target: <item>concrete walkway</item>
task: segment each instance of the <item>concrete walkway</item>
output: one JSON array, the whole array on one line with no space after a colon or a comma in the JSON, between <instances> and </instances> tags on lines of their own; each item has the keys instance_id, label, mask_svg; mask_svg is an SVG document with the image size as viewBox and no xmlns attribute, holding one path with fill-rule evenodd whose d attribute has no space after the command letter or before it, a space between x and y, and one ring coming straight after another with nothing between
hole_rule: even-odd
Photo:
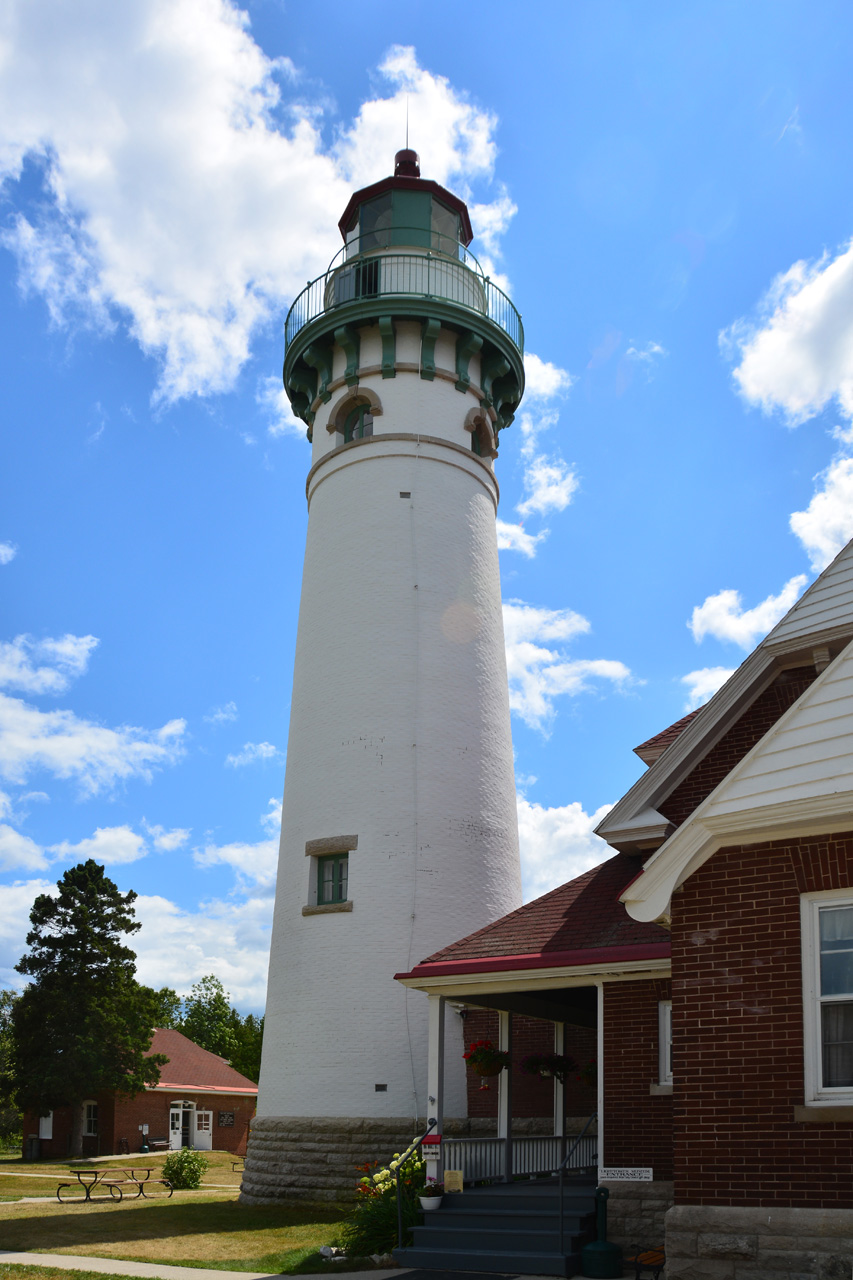
<instances>
[{"instance_id":1,"label":"concrete walkway","mask_svg":"<svg viewBox=\"0 0 853 1280\"><path fill-rule=\"evenodd\" d=\"M0 1251L0 1264L10 1265L50 1267L72 1271L90 1271L132 1277L145 1277L151 1280L280 1280L280 1273L237 1272L172 1266L83 1256ZM395 1280L406 1275L408 1269L393 1269L351 1273L335 1273L338 1280L365 1280L366 1275L372 1280Z\"/></svg>"}]
</instances>

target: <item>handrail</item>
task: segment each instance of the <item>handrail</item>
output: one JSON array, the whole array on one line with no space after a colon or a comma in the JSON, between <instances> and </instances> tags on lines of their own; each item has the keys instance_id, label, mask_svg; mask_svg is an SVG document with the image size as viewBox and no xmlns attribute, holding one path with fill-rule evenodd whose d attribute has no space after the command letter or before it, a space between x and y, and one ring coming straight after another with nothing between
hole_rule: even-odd
<instances>
[{"instance_id":1,"label":"handrail","mask_svg":"<svg viewBox=\"0 0 853 1280\"><path fill-rule=\"evenodd\" d=\"M432 1130L437 1127L437 1119L433 1118L428 1121L428 1127L421 1136L412 1142L406 1151L389 1163L389 1169L394 1173L396 1193L398 1232L398 1248L403 1248L403 1236L402 1205L399 1172L402 1167L418 1149Z\"/></svg>"},{"instance_id":2,"label":"handrail","mask_svg":"<svg viewBox=\"0 0 853 1280\"><path fill-rule=\"evenodd\" d=\"M371 242L367 248L361 248L361 235L344 244L334 255L325 273L327 277L341 266L350 263L356 258L392 248L405 249L423 249L463 263L485 279L485 273L476 255L462 242L455 237L421 227L407 226L394 226L366 232L365 238L370 237ZM413 237L429 237L429 244L423 244L414 238L407 242L398 240L399 235L411 232Z\"/></svg>"},{"instance_id":3,"label":"handrail","mask_svg":"<svg viewBox=\"0 0 853 1280\"><path fill-rule=\"evenodd\" d=\"M564 1254L564 1199L563 1195L565 1172L572 1156L579 1146L591 1124L597 1120L597 1111L591 1114L581 1132L564 1158L558 1170L559 1223L559 1252ZM599 1149L599 1161L600 1159L600 1147Z\"/></svg>"}]
</instances>

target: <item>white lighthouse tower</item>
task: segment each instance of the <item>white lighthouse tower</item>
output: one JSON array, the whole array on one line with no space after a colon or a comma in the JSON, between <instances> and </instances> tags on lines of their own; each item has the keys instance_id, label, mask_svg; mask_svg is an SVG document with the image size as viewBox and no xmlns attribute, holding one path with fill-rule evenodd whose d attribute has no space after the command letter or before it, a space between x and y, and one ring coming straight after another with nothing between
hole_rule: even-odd
<instances>
[{"instance_id":1,"label":"white lighthouse tower","mask_svg":"<svg viewBox=\"0 0 853 1280\"><path fill-rule=\"evenodd\" d=\"M472 235L466 204L434 182L421 179L416 153L397 154L394 175L354 194L339 223L345 244L327 272L298 297L286 320L284 382L294 410L306 423L313 453L306 486L309 515L296 652L260 1090L242 1187L247 1201L336 1195L354 1181L354 1158L387 1158L429 1110L427 1087L427 999L395 982L394 973L521 905L518 838L495 521L499 491L493 470L499 431L511 421L524 389L520 315L466 249ZM459 1052L449 1047L444 1109L449 1116L466 1116L460 1019L449 1019Z\"/></svg>"}]
</instances>

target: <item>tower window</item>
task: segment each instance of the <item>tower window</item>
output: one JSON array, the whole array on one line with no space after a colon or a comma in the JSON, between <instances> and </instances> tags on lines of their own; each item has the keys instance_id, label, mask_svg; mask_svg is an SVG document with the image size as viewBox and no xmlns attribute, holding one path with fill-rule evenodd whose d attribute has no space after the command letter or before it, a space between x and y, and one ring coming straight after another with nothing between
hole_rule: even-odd
<instances>
[{"instance_id":1,"label":"tower window","mask_svg":"<svg viewBox=\"0 0 853 1280\"><path fill-rule=\"evenodd\" d=\"M344 443L372 436L373 432L373 414L370 404L363 403L356 406L347 416L344 426Z\"/></svg>"},{"instance_id":2,"label":"tower window","mask_svg":"<svg viewBox=\"0 0 853 1280\"><path fill-rule=\"evenodd\" d=\"M348 863L348 853L342 853L318 858L317 875L317 905L325 905L347 901Z\"/></svg>"}]
</instances>

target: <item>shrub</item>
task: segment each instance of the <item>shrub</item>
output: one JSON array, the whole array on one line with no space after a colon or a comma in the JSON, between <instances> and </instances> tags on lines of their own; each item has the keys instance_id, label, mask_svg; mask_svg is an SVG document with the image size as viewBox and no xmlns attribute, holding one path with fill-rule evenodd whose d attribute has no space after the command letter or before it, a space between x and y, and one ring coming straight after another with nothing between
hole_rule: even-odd
<instances>
[{"instance_id":1,"label":"shrub","mask_svg":"<svg viewBox=\"0 0 853 1280\"><path fill-rule=\"evenodd\" d=\"M376 1163L358 1167L366 1174L360 1181L357 1189L358 1199L356 1205L342 1226L339 1239L350 1258L390 1253L397 1245L398 1228L396 1190L392 1163L391 1169L380 1169ZM400 1174L404 1245L411 1244L411 1229L421 1221L418 1196L426 1181L426 1166L423 1160L416 1156L407 1162Z\"/></svg>"},{"instance_id":2,"label":"shrub","mask_svg":"<svg viewBox=\"0 0 853 1280\"><path fill-rule=\"evenodd\" d=\"M174 1189L198 1189L204 1174L209 1166L209 1161L202 1153L188 1148L184 1148L170 1153L163 1165L163 1177L170 1182Z\"/></svg>"}]
</instances>

